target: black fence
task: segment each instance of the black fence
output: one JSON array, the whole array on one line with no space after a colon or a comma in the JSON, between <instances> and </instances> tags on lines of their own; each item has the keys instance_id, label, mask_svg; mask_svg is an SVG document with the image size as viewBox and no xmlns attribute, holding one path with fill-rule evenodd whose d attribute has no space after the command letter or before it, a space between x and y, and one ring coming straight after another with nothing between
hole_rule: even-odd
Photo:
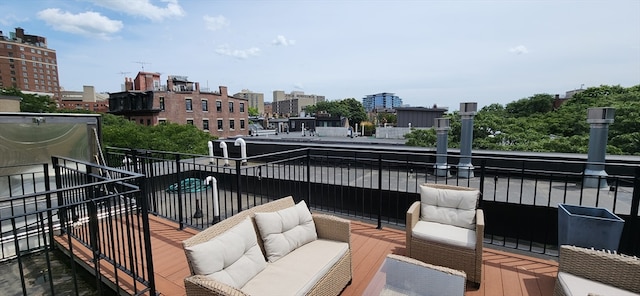
<instances>
[{"instance_id":1,"label":"black fence","mask_svg":"<svg viewBox=\"0 0 640 296\"><path fill-rule=\"evenodd\" d=\"M296 201L305 200L313 210L328 212L358 219L371 220L379 226L388 225L404 226L406 211L411 204L419 199L419 188L422 183L450 184L478 188L482 193L480 204L485 213L485 242L544 254L557 255L557 207L559 203L607 208L626 221L619 250L631 254L640 255L640 238L636 235L640 229L638 212L640 197L640 167L636 164L611 163L605 165L607 172L616 172L604 177L610 186L594 188L584 186L586 161L522 157L474 156L473 177L463 179L457 172L457 157L449 155L449 167L444 173L435 169L436 154L412 152L312 147L295 149L242 158L232 158L112 148L107 149L108 162L146 175L149 189L149 208L152 213L177 221L183 227L205 228L242 210L284 196L292 195Z\"/></svg>"},{"instance_id":2,"label":"black fence","mask_svg":"<svg viewBox=\"0 0 640 296\"><path fill-rule=\"evenodd\" d=\"M2 186L13 186L0 197L0 214L2 258L3 270L14 269L17 274L3 273L3 293L10 295L74 295L86 294L86 280L82 279L87 267L94 276L95 284L90 286L101 295L125 293L134 295L155 294L155 288L148 220L145 199L145 179L143 175L61 157L52 157L55 174L55 189L50 189L49 165L30 166L25 174L25 168L0 168L1 172L8 172L2 176ZM60 260L69 262L60 266ZM126 277L127 281L118 282ZM33 167L42 167L34 171Z\"/></svg>"}]
</instances>

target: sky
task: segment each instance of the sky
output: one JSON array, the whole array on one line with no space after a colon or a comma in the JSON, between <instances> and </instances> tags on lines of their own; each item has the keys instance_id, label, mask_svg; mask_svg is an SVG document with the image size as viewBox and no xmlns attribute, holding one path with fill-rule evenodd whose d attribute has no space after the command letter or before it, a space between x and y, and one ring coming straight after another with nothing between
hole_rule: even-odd
<instances>
[{"instance_id":1,"label":"sky","mask_svg":"<svg viewBox=\"0 0 640 296\"><path fill-rule=\"evenodd\" d=\"M295 91L324 96L329 100L352 98L360 100L368 95L385 92L394 93L410 106L448 107L450 111L458 110L461 102L477 102L479 108L495 103L503 104L542 93L563 95L569 90L607 85L633 86L640 84L640 0L569 1L563 0L491 1L451 0L376 1L348 0L343 1L153 0L23 0L0 2L0 29L6 37L19 26L28 34L46 37L49 48L57 51L60 85L67 90L82 90L82 85L93 85L98 92L120 92L125 77L135 77L138 71L159 72L164 82L168 75L182 75L206 88L217 91L219 86L227 86L230 95L245 89L264 94L265 102L272 102L273 90Z\"/></svg>"}]
</instances>

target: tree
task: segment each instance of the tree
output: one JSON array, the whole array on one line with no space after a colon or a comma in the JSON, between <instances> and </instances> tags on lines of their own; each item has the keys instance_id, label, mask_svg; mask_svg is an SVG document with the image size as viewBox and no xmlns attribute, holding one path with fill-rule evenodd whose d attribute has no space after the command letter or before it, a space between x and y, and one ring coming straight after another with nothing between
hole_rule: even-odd
<instances>
[{"instance_id":1,"label":"tree","mask_svg":"<svg viewBox=\"0 0 640 296\"><path fill-rule=\"evenodd\" d=\"M26 94L22 93L19 89L15 88L10 88L6 89L0 89L0 94L19 97L22 99L20 103L20 112L47 113L56 112L57 108L55 101L48 96L44 96L32 94Z\"/></svg>"},{"instance_id":2,"label":"tree","mask_svg":"<svg viewBox=\"0 0 640 296\"><path fill-rule=\"evenodd\" d=\"M323 112L330 114L337 117L344 117L348 118L350 125L355 126L356 122L358 124L367 120L367 115L361 102L360 102L353 98L342 99L344 100L332 101L321 101L316 104L305 107L305 111L310 114L316 114Z\"/></svg>"},{"instance_id":3,"label":"tree","mask_svg":"<svg viewBox=\"0 0 640 296\"><path fill-rule=\"evenodd\" d=\"M216 138L192 125L181 125L174 123L166 123L155 126L147 126L139 125L122 117L109 114L102 114L103 126L102 130L104 146L138 149L142 149L166 151L197 154L208 154L208 149L207 142Z\"/></svg>"},{"instance_id":4,"label":"tree","mask_svg":"<svg viewBox=\"0 0 640 296\"><path fill-rule=\"evenodd\" d=\"M437 137L436 133L434 129L418 129L412 128L412 131L409 133L404 135L405 139L407 139L406 146L410 146L435 147L437 141Z\"/></svg>"},{"instance_id":5,"label":"tree","mask_svg":"<svg viewBox=\"0 0 640 296\"><path fill-rule=\"evenodd\" d=\"M248 112L249 116L258 116L260 115L259 111L257 107L248 107Z\"/></svg>"}]
</instances>

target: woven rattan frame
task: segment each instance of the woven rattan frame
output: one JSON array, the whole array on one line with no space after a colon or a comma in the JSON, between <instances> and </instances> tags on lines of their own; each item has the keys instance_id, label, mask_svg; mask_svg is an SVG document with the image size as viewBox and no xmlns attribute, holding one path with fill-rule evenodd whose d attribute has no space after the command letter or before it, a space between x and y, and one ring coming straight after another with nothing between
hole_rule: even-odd
<instances>
[{"instance_id":1,"label":"woven rattan frame","mask_svg":"<svg viewBox=\"0 0 640 296\"><path fill-rule=\"evenodd\" d=\"M258 212L273 212L296 205L290 196L245 210L210 227L183 242L184 248L206 242L230 229L248 217L255 223L254 215ZM339 295L346 285L351 282L352 276L351 246L348 251L337 262L318 282L310 291L308 295ZM240 290L208 278L193 273L192 262L188 262L192 276L186 278L184 282L187 295L247 295ZM350 244L350 221L334 216L322 214L312 214L318 238L345 242ZM264 247L260 235L256 233L260 247L264 251Z\"/></svg>"},{"instance_id":2,"label":"woven rattan frame","mask_svg":"<svg viewBox=\"0 0 640 296\"><path fill-rule=\"evenodd\" d=\"M481 209L476 209L476 247L474 250L416 238L412 236L413 229L420 219L421 201L416 201L411 205L406 214L406 247L408 256L427 263L447 267L465 272L469 281L480 284L482 276L482 260L484 229L484 215ZM477 189L448 185L432 184L428 184L428 186L440 189L475 191Z\"/></svg>"},{"instance_id":3,"label":"woven rattan frame","mask_svg":"<svg viewBox=\"0 0 640 296\"><path fill-rule=\"evenodd\" d=\"M558 271L568 273L590 280L598 282L636 293L640 293L640 258L618 254L614 254L607 251L597 251L580 247L563 245L560 249L559 264ZM554 291L554 295L567 295L557 279Z\"/></svg>"}]
</instances>

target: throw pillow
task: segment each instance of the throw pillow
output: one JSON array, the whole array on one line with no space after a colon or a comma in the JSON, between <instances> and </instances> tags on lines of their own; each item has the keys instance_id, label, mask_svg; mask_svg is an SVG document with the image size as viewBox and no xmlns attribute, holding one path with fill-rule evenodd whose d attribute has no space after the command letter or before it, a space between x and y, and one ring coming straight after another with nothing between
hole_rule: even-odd
<instances>
[{"instance_id":1,"label":"throw pillow","mask_svg":"<svg viewBox=\"0 0 640 296\"><path fill-rule=\"evenodd\" d=\"M185 248L187 256L192 264L195 274L204 275L236 288L241 288L251 279L266 267L266 261L258 245L255 229L251 220L248 218L225 232L206 242Z\"/></svg>"},{"instance_id":2,"label":"throw pillow","mask_svg":"<svg viewBox=\"0 0 640 296\"><path fill-rule=\"evenodd\" d=\"M279 211L273 212L255 213L255 220L260 234L263 240L265 251L269 262L274 262L301 246L317 239L316 229L311 214L308 209L305 202L303 200L294 206Z\"/></svg>"},{"instance_id":3,"label":"throw pillow","mask_svg":"<svg viewBox=\"0 0 640 296\"><path fill-rule=\"evenodd\" d=\"M469 229L475 229L475 223L476 207L479 195L479 191L471 188L438 188L424 184L420 186L421 194L421 215L420 219L427 222L434 222L461 227Z\"/></svg>"}]
</instances>

